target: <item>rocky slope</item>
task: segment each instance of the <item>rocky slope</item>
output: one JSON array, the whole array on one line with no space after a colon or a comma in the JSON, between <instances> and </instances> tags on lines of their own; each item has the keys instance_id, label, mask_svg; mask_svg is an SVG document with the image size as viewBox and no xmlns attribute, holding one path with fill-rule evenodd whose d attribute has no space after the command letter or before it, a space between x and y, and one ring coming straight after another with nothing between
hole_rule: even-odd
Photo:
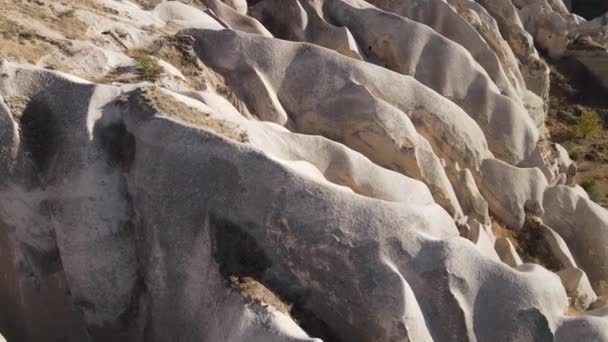
<instances>
[{"instance_id":1,"label":"rocky slope","mask_svg":"<svg viewBox=\"0 0 608 342\"><path fill-rule=\"evenodd\" d=\"M588 21L574 14L559 0L257 0L148 1L98 0L65 2L0 0L0 169L0 332L11 341L608 341L608 212L577 185L577 168L566 149L551 139L566 127L554 121L556 103L575 99L551 90L550 68L536 48L558 61L580 58L579 41L590 41L601 53L608 31L602 18Z\"/></svg>"}]
</instances>

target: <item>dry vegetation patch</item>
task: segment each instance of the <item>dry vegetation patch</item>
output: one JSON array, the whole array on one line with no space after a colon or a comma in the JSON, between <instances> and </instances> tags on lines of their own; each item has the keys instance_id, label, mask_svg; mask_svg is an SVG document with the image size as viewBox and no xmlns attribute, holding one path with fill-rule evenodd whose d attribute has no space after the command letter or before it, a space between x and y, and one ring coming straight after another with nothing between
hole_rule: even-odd
<instances>
[{"instance_id":1,"label":"dry vegetation patch","mask_svg":"<svg viewBox=\"0 0 608 342\"><path fill-rule=\"evenodd\" d=\"M493 217L491 219L492 226L491 226L493 234L498 238L505 238L509 240L516 247L517 247L519 243L516 238L515 235L514 231L511 230L507 228L505 224Z\"/></svg>"},{"instance_id":2,"label":"dry vegetation patch","mask_svg":"<svg viewBox=\"0 0 608 342\"><path fill-rule=\"evenodd\" d=\"M131 58L138 59L148 56L154 56L170 64L180 71L187 79L189 87L196 91L213 90L228 101L241 113L247 117L251 117L246 106L232 90L227 86L223 76L208 68L198 57L194 51L193 45L196 39L189 35L178 34L178 35L162 37L146 48L130 49L127 53Z\"/></svg>"},{"instance_id":3,"label":"dry vegetation patch","mask_svg":"<svg viewBox=\"0 0 608 342\"><path fill-rule=\"evenodd\" d=\"M231 276L230 281L231 287L239 292L242 297L249 301L255 302L264 305L264 304L269 305L275 308L279 311L289 316L291 311L292 307L277 295L261 283L250 277L243 277Z\"/></svg>"},{"instance_id":4,"label":"dry vegetation patch","mask_svg":"<svg viewBox=\"0 0 608 342\"><path fill-rule=\"evenodd\" d=\"M2 42L0 46L0 57L4 57L17 62L24 62L34 64L43 57L58 49L69 57L70 53L71 40L85 38L88 25L77 18L74 10L58 11L51 1L22 1L0 0L0 8L2 12L0 16L0 38ZM66 39L60 39L61 35Z\"/></svg>"},{"instance_id":5,"label":"dry vegetation patch","mask_svg":"<svg viewBox=\"0 0 608 342\"><path fill-rule=\"evenodd\" d=\"M211 130L230 139L240 142L248 142L247 134L235 124L221 119L211 117L208 113L204 113L177 100L171 96L165 93L156 87L148 87L140 90L138 93L148 105L152 106L155 110L167 116L189 124L206 128Z\"/></svg>"}]
</instances>

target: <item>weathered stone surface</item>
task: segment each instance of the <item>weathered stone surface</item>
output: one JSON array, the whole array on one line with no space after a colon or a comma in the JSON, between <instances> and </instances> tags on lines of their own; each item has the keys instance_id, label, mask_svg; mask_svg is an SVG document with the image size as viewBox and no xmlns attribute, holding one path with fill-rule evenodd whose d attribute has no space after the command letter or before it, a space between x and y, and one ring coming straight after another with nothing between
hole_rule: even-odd
<instances>
[{"instance_id":1,"label":"weathered stone surface","mask_svg":"<svg viewBox=\"0 0 608 342\"><path fill-rule=\"evenodd\" d=\"M307 13L322 15L321 19L347 28L359 46L368 47L364 52L364 59L387 68L412 77L441 94L460 106L474 119L484 132L491 150L500 158L515 165L529 156L533 150L539 136L536 126L523 106L503 95L483 69L462 46L453 42L432 30L427 26L381 10L361 0L347 0L322 2L309 0L290 0L284 5L285 1L266 0L260 4L265 4L276 11L271 17L275 26L287 31L294 20L292 12L300 8L309 9ZM289 6L293 11L280 11L284 6ZM451 63L456 63L461 67L455 68L447 67ZM294 33L286 36L306 38ZM320 20L308 23L314 25ZM377 27L373 31L370 27Z\"/></svg>"},{"instance_id":2,"label":"weathered stone surface","mask_svg":"<svg viewBox=\"0 0 608 342\"><path fill-rule=\"evenodd\" d=\"M439 0L424 1L420 0L399 2L391 1L376 0L369 2L381 8L395 13L410 19L430 26L438 33L461 45L471 53L477 63L482 66L502 93L521 103L524 92L517 80L510 81L496 53L484 39L481 32L488 32L487 28L494 24L483 8L474 2L468 1L453 1L449 4L445 1ZM450 5L456 6L455 11ZM477 31L473 23L477 24ZM475 16L475 20L470 16Z\"/></svg>"},{"instance_id":3,"label":"weathered stone surface","mask_svg":"<svg viewBox=\"0 0 608 342\"><path fill-rule=\"evenodd\" d=\"M517 10L510 0L477 0L488 12L496 20L502 34L521 63L521 71L528 89L547 101L549 88L549 68L540 58L534 46L532 37L525 31Z\"/></svg>"},{"instance_id":4,"label":"weathered stone surface","mask_svg":"<svg viewBox=\"0 0 608 342\"><path fill-rule=\"evenodd\" d=\"M581 270L577 268L571 267L563 270L558 273L567 292L568 296L572 298L573 305L576 309L584 311L598 298L593 290L585 273Z\"/></svg>"},{"instance_id":5,"label":"weathered stone surface","mask_svg":"<svg viewBox=\"0 0 608 342\"><path fill-rule=\"evenodd\" d=\"M246 15L248 10L248 4L246 0L222 0L222 2L223 2L234 9L241 14Z\"/></svg>"},{"instance_id":6,"label":"weathered stone surface","mask_svg":"<svg viewBox=\"0 0 608 342\"><path fill-rule=\"evenodd\" d=\"M456 216L461 216L461 209L443 168L433 149L443 157L451 160L459 154L448 152L455 149L472 151L464 154L473 157L454 161L478 170L481 157L490 155L483 137L474 135L481 130L467 115L451 102L443 100L430 90L411 78L394 73L378 67L307 45L266 39L262 37L225 31L216 35L209 31L189 32L197 38L197 49L203 61L214 68L236 87L240 87L236 80L251 77L249 82L264 83L264 88L241 87L239 91L243 92L254 112L267 113L272 109L277 115L266 119L284 123L286 118L282 113L294 113L291 118L295 131L311 134L319 134L344 143L348 146L359 151L377 163L423 181L431 188L436 200ZM235 55L236 59L228 60L214 52L208 47L219 44L226 49L244 48L258 52L253 55L257 61L255 66ZM283 60L271 66L263 61L279 51ZM326 63L332 63L332 74L303 72L312 68L320 70L326 67ZM446 144L447 136L457 132L459 137L451 139L456 144ZM271 94L272 103L262 103L259 99L267 99L266 94ZM396 124L406 129L393 131ZM418 128L422 137L414 131ZM410 88L412 92L402 92ZM462 127L454 130L455 125Z\"/></svg>"},{"instance_id":7,"label":"weathered stone surface","mask_svg":"<svg viewBox=\"0 0 608 342\"><path fill-rule=\"evenodd\" d=\"M245 32L264 35L272 38L272 34L260 23L255 19L245 15L247 11L247 5L245 1L237 1L231 0L223 2L219 0L205 0L204 3L206 7L224 23L231 28Z\"/></svg>"},{"instance_id":8,"label":"weathered stone surface","mask_svg":"<svg viewBox=\"0 0 608 342\"><path fill-rule=\"evenodd\" d=\"M148 319L130 328L135 337L144 328L151 341L190 336L199 338L248 340L252 333L262 340L274 329L261 328L248 318L251 311L223 286L219 274L233 273L255 276L288 299L297 300L298 309L313 313L329 330L317 330L312 320L312 332L335 335L347 340L433 339L448 336L475 336L483 340L497 333L515 340L534 331L536 338L551 333L548 325L567 300L556 276L538 267L520 273L486 257L459 236L450 216L434 203L386 202L355 194L344 187L330 186L253 147L210 133L229 134L203 120L183 122L187 117L178 105L152 93L133 91L126 105L114 105L119 89L96 86L35 69L27 69L5 63L2 70L10 75L11 89L1 88L4 95L25 95L31 80L42 75L52 81L31 98L61 98L52 94L89 90L81 99L94 105L83 107L56 106L43 102L37 107L55 113L70 112L73 118L62 129L85 124L81 118L96 118L91 122L92 142L80 141L72 153L95 149L99 151L73 169L75 174L63 189L80 189L76 182L95 165L105 165L104 192L86 194L101 209L111 202L114 215L121 210L137 213L137 220L124 228L122 223L87 217L88 225L72 230L61 230L60 219L79 212L74 208L52 206L56 239L48 241L60 251L61 262L74 298L83 298L72 305L83 311L84 325L95 334L111 334L126 310L147 314ZM63 169L66 162L56 156L65 152L61 140L50 143L53 158L42 172L40 197L66 201L65 196L75 197L83 204L87 201L72 191L62 195L52 172ZM529 325L511 324L492 312L498 310L522 317ZM126 182L124 192L112 193L111 178L115 173ZM118 281L108 295L103 282L88 283L101 277ZM85 278L78 275L79 264L69 260L89 260ZM12 200L3 189L2 216L10 218L6 213ZM90 267L91 261L119 263L123 266ZM127 298L140 298L135 302L122 302L117 294L124 289ZM508 294L523 286L527 289L514 301ZM26 228L20 221L8 222L18 233ZM471 271L485 274L483 283L470 276ZM17 180L12 176L5 179L4 188ZM245 257L255 264L232 263ZM157 197L167 186L177 190ZM543 292L536 292L535 283L543 282ZM21 236L22 242L34 243L33 237ZM78 241L87 247L80 250L71 246ZM49 123L53 128L58 116L49 116ZM124 126L108 136L108 128ZM200 312L198 307L217 308L213 311ZM236 317L220 324L221 317ZM129 263L138 271L129 274ZM232 326L251 327L232 331ZM128 229L121 233L111 233L115 229ZM467 322L478 322L473 330ZM102 227L111 229L104 237ZM41 282L48 271L41 270ZM393 302L408 305L385 306ZM304 336L292 329L289 334ZM163 143L156 139L162 131ZM407 329L392 328L403 324ZM503 297L494 295L505 290Z\"/></svg>"},{"instance_id":9,"label":"weathered stone surface","mask_svg":"<svg viewBox=\"0 0 608 342\"><path fill-rule=\"evenodd\" d=\"M497 253L502 261L508 265L512 267L516 267L522 265L523 263L515 248L511 242L506 238L498 238L495 243L495 248Z\"/></svg>"},{"instance_id":10,"label":"weathered stone surface","mask_svg":"<svg viewBox=\"0 0 608 342\"><path fill-rule=\"evenodd\" d=\"M606 322L606 316L597 316L590 314L581 316L573 317L564 321L557 330L555 336L555 341L564 342L573 342L582 340L591 341L604 341L608 340L608 325Z\"/></svg>"},{"instance_id":11,"label":"weathered stone surface","mask_svg":"<svg viewBox=\"0 0 608 342\"><path fill-rule=\"evenodd\" d=\"M605 263L608 251L605 243L608 238L608 212L604 209L587 198L581 197L575 189L566 186L558 185L547 190L544 195L543 205L545 210L542 220L563 237L579 265L587 274L595 291L599 294L605 294L608 289L606 282L608 269Z\"/></svg>"},{"instance_id":12,"label":"weathered stone surface","mask_svg":"<svg viewBox=\"0 0 608 342\"><path fill-rule=\"evenodd\" d=\"M542 214L542 210L543 194L547 187L547 182L541 171L537 168L517 168L495 159L488 159L484 161L482 168L481 192L488 203L490 211L496 215L511 228L517 229L523 226L526 216L526 207L533 207L538 208L536 214Z\"/></svg>"},{"instance_id":13,"label":"weathered stone surface","mask_svg":"<svg viewBox=\"0 0 608 342\"><path fill-rule=\"evenodd\" d=\"M66 2L3 2L1 56L29 64L0 60L0 329L11 341L228 341L232 342L411 341L606 341L608 311L603 302L607 281L608 213L575 184L576 167L563 147L552 143L544 127L546 105L538 95L547 95L547 71L533 44L559 52L572 33L601 44L603 17L590 22L573 15L558 1L479 0L413 1L362 0L214 1L101 0ZM145 76L145 57L161 67L158 76Z\"/></svg>"}]
</instances>

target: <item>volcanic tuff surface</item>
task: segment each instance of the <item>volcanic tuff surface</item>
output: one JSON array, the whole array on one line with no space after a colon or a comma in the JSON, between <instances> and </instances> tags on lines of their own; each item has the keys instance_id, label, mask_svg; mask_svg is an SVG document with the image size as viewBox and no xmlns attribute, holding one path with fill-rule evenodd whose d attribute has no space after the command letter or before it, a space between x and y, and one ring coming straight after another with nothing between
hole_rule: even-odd
<instances>
[{"instance_id":1,"label":"volcanic tuff surface","mask_svg":"<svg viewBox=\"0 0 608 342\"><path fill-rule=\"evenodd\" d=\"M548 341L608 341L608 212L576 184L577 168L564 147L552 141L551 133L568 129L553 122L556 102L573 100L551 91L551 69L536 48L555 60L581 61L581 40L603 59L608 33L605 16L588 21L572 13L561 0L231 0L151 1L103 0L50 1L0 0L0 323L0 332L10 341Z\"/></svg>"}]
</instances>

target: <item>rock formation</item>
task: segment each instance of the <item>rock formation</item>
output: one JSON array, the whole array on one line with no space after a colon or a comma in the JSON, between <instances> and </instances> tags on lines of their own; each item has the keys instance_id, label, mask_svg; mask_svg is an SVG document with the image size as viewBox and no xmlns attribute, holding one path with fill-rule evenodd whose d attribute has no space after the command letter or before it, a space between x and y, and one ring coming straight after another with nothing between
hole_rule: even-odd
<instances>
[{"instance_id":1,"label":"rock formation","mask_svg":"<svg viewBox=\"0 0 608 342\"><path fill-rule=\"evenodd\" d=\"M573 15L561 1L473 0L261 0L143 1L98 0L65 2L5 0L0 45L0 271L0 332L10 341L468 341L608 341L608 212L574 183L575 165L563 147L553 142L545 124L549 86L548 67L534 46L557 57L569 55L574 40L586 37L600 45L604 26Z\"/></svg>"}]
</instances>

